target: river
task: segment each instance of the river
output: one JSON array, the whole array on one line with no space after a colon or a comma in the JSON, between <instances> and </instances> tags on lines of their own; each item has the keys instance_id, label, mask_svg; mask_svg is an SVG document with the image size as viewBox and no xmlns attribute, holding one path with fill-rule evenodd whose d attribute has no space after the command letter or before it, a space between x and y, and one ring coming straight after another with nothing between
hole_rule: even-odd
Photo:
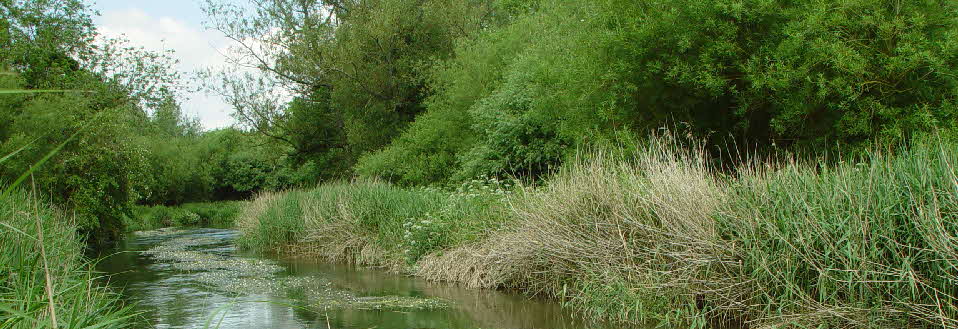
<instances>
[{"instance_id":1,"label":"river","mask_svg":"<svg viewBox=\"0 0 958 329\"><path fill-rule=\"evenodd\" d=\"M97 267L108 275L109 284L121 290L124 297L155 328L271 328L380 329L441 328L532 329L605 329L619 326L583 322L574 318L556 303L500 291L466 289L452 284L432 282L379 270L346 265L286 259L241 251L235 246L238 231L219 229L165 229L129 235L110 256L104 258Z\"/></svg>"}]
</instances>

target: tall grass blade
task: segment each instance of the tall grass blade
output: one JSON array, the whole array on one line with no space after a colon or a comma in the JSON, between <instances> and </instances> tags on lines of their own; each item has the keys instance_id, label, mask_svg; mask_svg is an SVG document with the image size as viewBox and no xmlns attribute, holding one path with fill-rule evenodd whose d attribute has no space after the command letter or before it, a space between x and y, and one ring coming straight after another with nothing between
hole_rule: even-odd
<instances>
[{"instance_id":1,"label":"tall grass blade","mask_svg":"<svg viewBox=\"0 0 958 329\"><path fill-rule=\"evenodd\" d=\"M1 222L0 221L0 225L1 225L10 229L13 231L18 233L26 237L35 241L39 241L36 238L8 224Z\"/></svg>"},{"instance_id":2,"label":"tall grass blade","mask_svg":"<svg viewBox=\"0 0 958 329\"><path fill-rule=\"evenodd\" d=\"M18 186L38 168L51 158L58 153L77 136L88 127L90 122L87 122L86 124L71 135L69 138L62 142L55 148L49 152L41 159L32 165L27 171L22 174L0 194L0 200L7 198L14 189ZM96 119L94 118L91 122Z\"/></svg>"},{"instance_id":3,"label":"tall grass blade","mask_svg":"<svg viewBox=\"0 0 958 329\"><path fill-rule=\"evenodd\" d=\"M33 190L34 212L36 220L38 239L38 244L40 248L41 258L43 265L45 277L45 288L47 293L48 303L52 325L53 328L59 328L57 318L51 277L44 244L43 229L39 210L38 197L35 182L31 176L31 185Z\"/></svg>"},{"instance_id":4,"label":"tall grass blade","mask_svg":"<svg viewBox=\"0 0 958 329\"><path fill-rule=\"evenodd\" d=\"M86 329L90 329L103 328L115 323L119 323L119 322L127 320L137 315L142 314L140 313L134 313L120 317L115 318L89 326L83 328Z\"/></svg>"},{"instance_id":5,"label":"tall grass blade","mask_svg":"<svg viewBox=\"0 0 958 329\"><path fill-rule=\"evenodd\" d=\"M24 150L42 137L38 137L24 145L12 152L1 158L0 159L0 163L3 163L11 158L20 152Z\"/></svg>"}]
</instances>

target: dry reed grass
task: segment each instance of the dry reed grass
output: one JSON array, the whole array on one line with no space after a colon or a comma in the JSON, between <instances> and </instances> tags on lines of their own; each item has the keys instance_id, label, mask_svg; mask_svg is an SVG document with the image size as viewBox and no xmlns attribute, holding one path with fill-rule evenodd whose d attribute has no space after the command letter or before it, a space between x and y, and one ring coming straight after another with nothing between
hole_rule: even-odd
<instances>
[{"instance_id":1,"label":"dry reed grass","mask_svg":"<svg viewBox=\"0 0 958 329\"><path fill-rule=\"evenodd\" d=\"M585 278L597 273L623 278L634 284L631 289L668 292L674 302L690 302L701 294L722 295L721 300L736 300L741 293L736 287L742 284L733 246L719 238L713 215L727 198L723 184L713 178L700 148L689 152L677 148L674 143L656 140L645 149L628 156L611 153L595 154L578 162L552 178L546 186L524 191L508 201L515 219L514 225L484 241L426 257L419 263L417 274L429 279L463 282L470 286L489 288L515 288L535 294L557 296L577 293L568 291L569 278ZM742 306L725 303L724 308L737 308Z\"/></svg>"},{"instance_id":2,"label":"dry reed grass","mask_svg":"<svg viewBox=\"0 0 958 329\"><path fill-rule=\"evenodd\" d=\"M893 157L874 156L856 165L846 164L823 168L791 161L753 164L740 168L734 178L713 174L700 147L683 145L668 135L655 138L634 153L598 152L578 159L539 187L524 187L502 200L508 218L503 228L426 255L406 269L428 280L459 282L475 288L504 288L555 297L593 317L635 322L659 321L665 325L703 327L707 323L740 322L751 328L875 328L894 327L958 329L958 177L954 168L958 155L954 149L921 148ZM370 210L352 208L370 202L338 198L333 211L327 202L306 199L301 204L306 233L288 251L319 258L404 268L401 254L391 252L382 232L392 217L379 215L379 232L355 216Z\"/></svg>"}]
</instances>

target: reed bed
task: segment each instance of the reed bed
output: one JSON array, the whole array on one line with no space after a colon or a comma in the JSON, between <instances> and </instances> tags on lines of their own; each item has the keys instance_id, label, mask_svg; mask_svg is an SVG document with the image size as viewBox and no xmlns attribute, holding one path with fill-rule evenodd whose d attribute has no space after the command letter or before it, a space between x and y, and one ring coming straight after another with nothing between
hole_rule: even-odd
<instances>
[{"instance_id":1,"label":"reed bed","mask_svg":"<svg viewBox=\"0 0 958 329\"><path fill-rule=\"evenodd\" d=\"M25 193L15 191L0 200L0 286L0 328L125 328L134 323L134 315L129 307L120 304L118 295L99 285L91 264L83 256L83 245L69 214L48 205Z\"/></svg>"},{"instance_id":2,"label":"reed bed","mask_svg":"<svg viewBox=\"0 0 958 329\"><path fill-rule=\"evenodd\" d=\"M896 154L873 154L832 164L791 160L754 162L739 167L733 174L713 172L702 148L662 135L631 151L593 152L572 162L542 185L479 189L468 193L427 189L405 189L378 182L341 183L312 190L264 195L247 210L243 228L248 245L306 256L388 266L432 280L453 281L479 288L511 289L556 298L590 318L636 323L657 323L666 327L809 328L958 328L958 148L950 142L920 143ZM409 247L428 244L409 258Z\"/></svg>"}]
</instances>

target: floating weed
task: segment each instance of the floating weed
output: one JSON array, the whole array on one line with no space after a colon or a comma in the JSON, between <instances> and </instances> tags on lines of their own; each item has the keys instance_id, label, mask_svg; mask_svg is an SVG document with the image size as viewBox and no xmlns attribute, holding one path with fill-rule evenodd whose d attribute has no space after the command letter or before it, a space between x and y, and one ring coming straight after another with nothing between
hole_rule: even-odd
<instances>
[{"instance_id":1,"label":"floating weed","mask_svg":"<svg viewBox=\"0 0 958 329\"><path fill-rule=\"evenodd\" d=\"M172 227L170 228L163 228L152 230L140 231L136 231L132 233L137 237L156 237L172 235L179 234L186 231L181 229Z\"/></svg>"},{"instance_id":2,"label":"floating weed","mask_svg":"<svg viewBox=\"0 0 958 329\"><path fill-rule=\"evenodd\" d=\"M320 277L288 277L281 275L286 269L274 261L268 260L236 257L213 253L208 247L223 243L222 238L210 236L180 235L185 231L168 229L151 231L138 233L138 236L157 237L161 238L165 235L170 237L143 253L160 262L167 263L169 268L173 270L193 273L189 278L202 286L236 296L254 294L299 295L312 302L309 304L318 309L342 308L376 310L423 310L444 308L450 306L445 300L402 296L360 296L350 291L336 288L330 281Z\"/></svg>"},{"instance_id":3,"label":"floating weed","mask_svg":"<svg viewBox=\"0 0 958 329\"><path fill-rule=\"evenodd\" d=\"M450 302L437 298L426 298L399 296L368 296L366 297L357 297L342 299L333 299L322 301L317 305L333 309L338 308L363 309L372 310L388 310L397 311L420 310L428 310L441 309L450 307Z\"/></svg>"}]
</instances>

